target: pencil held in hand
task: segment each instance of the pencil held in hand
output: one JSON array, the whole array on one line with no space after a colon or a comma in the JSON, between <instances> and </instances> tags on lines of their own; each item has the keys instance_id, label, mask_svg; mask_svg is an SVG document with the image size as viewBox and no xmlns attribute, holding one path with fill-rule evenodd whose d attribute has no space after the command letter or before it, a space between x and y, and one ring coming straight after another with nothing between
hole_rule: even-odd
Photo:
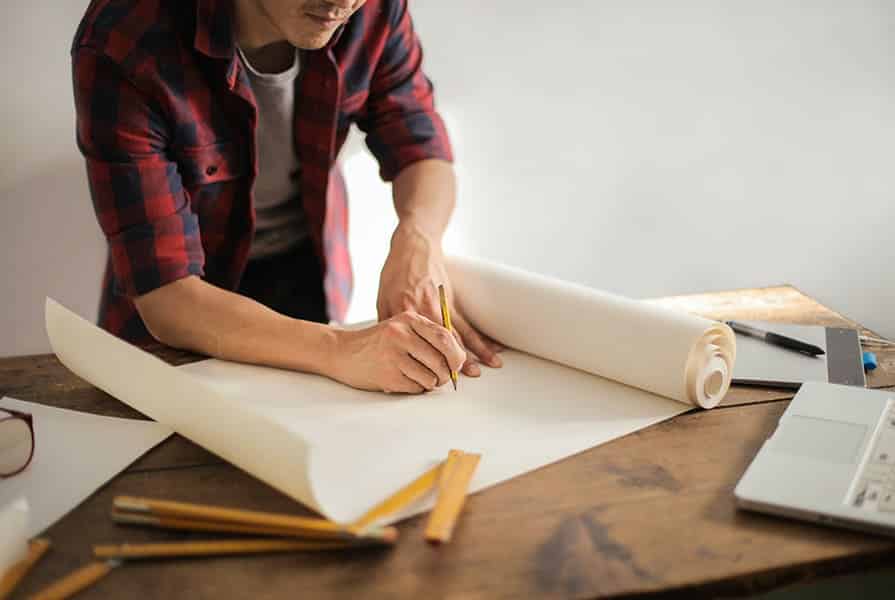
<instances>
[{"instance_id":1,"label":"pencil held in hand","mask_svg":"<svg viewBox=\"0 0 895 600\"><path fill-rule=\"evenodd\" d=\"M453 334L453 329L451 323L450 314L447 302L445 290L443 285L439 285L438 287L441 309L443 322L443 326ZM453 387L456 392L457 386L458 376L456 371L452 369L450 373Z\"/></svg>"}]
</instances>

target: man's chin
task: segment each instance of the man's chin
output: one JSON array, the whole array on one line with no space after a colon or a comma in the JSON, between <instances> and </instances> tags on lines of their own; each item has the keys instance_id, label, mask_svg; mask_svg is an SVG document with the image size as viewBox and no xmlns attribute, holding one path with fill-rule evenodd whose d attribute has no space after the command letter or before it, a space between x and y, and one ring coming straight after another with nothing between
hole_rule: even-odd
<instances>
[{"instance_id":1,"label":"man's chin","mask_svg":"<svg viewBox=\"0 0 895 600\"><path fill-rule=\"evenodd\" d=\"M306 50L317 50L323 48L329 42L335 32L333 31L318 33L305 33L290 35L288 38L289 42L295 47Z\"/></svg>"}]
</instances>

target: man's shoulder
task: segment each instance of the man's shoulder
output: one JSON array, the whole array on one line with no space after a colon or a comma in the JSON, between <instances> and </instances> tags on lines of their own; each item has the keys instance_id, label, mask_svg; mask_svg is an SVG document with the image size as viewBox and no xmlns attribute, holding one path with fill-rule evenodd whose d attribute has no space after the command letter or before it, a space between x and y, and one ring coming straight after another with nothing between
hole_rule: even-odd
<instances>
[{"instance_id":1,"label":"man's shoulder","mask_svg":"<svg viewBox=\"0 0 895 600\"><path fill-rule=\"evenodd\" d=\"M407 0L367 0L350 21L341 38L343 44L366 44L372 40L387 36L398 27L407 9Z\"/></svg>"},{"instance_id":2,"label":"man's shoulder","mask_svg":"<svg viewBox=\"0 0 895 600\"><path fill-rule=\"evenodd\" d=\"M369 16L369 22L378 26L389 26L397 23L407 8L407 0L368 0L361 10Z\"/></svg>"},{"instance_id":3,"label":"man's shoulder","mask_svg":"<svg viewBox=\"0 0 895 600\"><path fill-rule=\"evenodd\" d=\"M195 28L195 2L191 0L92 0L89 5L74 37L72 52L84 49L100 54L129 69L136 68L148 58L156 57L179 47L189 39L191 29Z\"/></svg>"}]
</instances>

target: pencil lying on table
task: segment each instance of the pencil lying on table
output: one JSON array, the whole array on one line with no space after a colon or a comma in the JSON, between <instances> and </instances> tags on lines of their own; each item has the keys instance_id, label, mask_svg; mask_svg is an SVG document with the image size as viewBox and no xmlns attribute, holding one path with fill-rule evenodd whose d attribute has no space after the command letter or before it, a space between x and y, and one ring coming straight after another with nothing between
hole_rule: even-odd
<instances>
[{"instance_id":1,"label":"pencil lying on table","mask_svg":"<svg viewBox=\"0 0 895 600\"><path fill-rule=\"evenodd\" d=\"M431 543L445 543L449 541L465 500L469 486L479 463L481 455L457 450L450 450L447 459L437 464L373 508L351 525L352 530L362 533L381 519L395 515L434 490L437 494L435 506L430 514L424 536Z\"/></svg>"},{"instance_id":2,"label":"pencil lying on table","mask_svg":"<svg viewBox=\"0 0 895 600\"><path fill-rule=\"evenodd\" d=\"M207 521L125 512L113 510L111 516L116 523L182 531L195 531L260 536L287 537L302 537L314 539L341 539L347 537L342 531L324 532L309 532L292 528L271 527L256 525L227 522Z\"/></svg>"},{"instance_id":3,"label":"pencil lying on table","mask_svg":"<svg viewBox=\"0 0 895 600\"><path fill-rule=\"evenodd\" d=\"M120 496L113 500L113 519L117 522L171 529L305 538L320 540L351 540L361 536L371 543L391 544L397 540L398 532L394 527L371 528L360 535L354 530L325 519L255 511L136 497Z\"/></svg>"},{"instance_id":4,"label":"pencil lying on table","mask_svg":"<svg viewBox=\"0 0 895 600\"><path fill-rule=\"evenodd\" d=\"M381 519L393 515L406 507L432 490L436 486L444 463L442 462L437 464L371 509L351 525L351 530L356 532L360 535L366 535L372 529L374 524Z\"/></svg>"},{"instance_id":5,"label":"pencil lying on table","mask_svg":"<svg viewBox=\"0 0 895 600\"><path fill-rule=\"evenodd\" d=\"M0 573L0 600L4 599L14 591L18 584L28 573L50 548L50 541L41 538L31 540L26 556L8 568L5 573Z\"/></svg>"},{"instance_id":6,"label":"pencil lying on table","mask_svg":"<svg viewBox=\"0 0 895 600\"><path fill-rule=\"evenodd\" d=\"M374 545L362 538L354 540L311 540L307 541L260 539L220 540L152 543L110 545L95 545L93 548L96 558L120 560L232 555L237 555L307 551L325 551L364 547Z\"/></svg>"},{"instance_id":7,"label":"pencil lying on table","mask_svg":"<svg viewBox=\"0 0 895 600\"><path fill-rule=\"evenodd\" d=\"M895 341L893 341L877 337L860 335L859 339L862 345L889 346L895 346Z\"/></svg>"},{"instance_id":8,"label":"pencil lying on table","mask_svg":"<svg viewBox=\"0 0 895 600\"><path fill-rule=\"evenodd\" d=\"M395 543L398 531L392 527L371 528L360 535L355 531L338 530L333 532L311 532L289 528L271 527L225 522L206 521L123 512L113 510L111 516L116 523L174 530L246 535L329 540L348 540L359 537L385 544Z\"/></svg>"},{"instance_id":9,"label":"pencil lying on table","mask_svg":"<svg viewBox=\"0 0 895 600\"><path fill-rule=\"evenodd\" d=\"M32 596L29 600L64 600L73 596L102 579L118 566L118 561L107 561L103 562L95 561L64 576Z\"/></svg>"}]
</instances>

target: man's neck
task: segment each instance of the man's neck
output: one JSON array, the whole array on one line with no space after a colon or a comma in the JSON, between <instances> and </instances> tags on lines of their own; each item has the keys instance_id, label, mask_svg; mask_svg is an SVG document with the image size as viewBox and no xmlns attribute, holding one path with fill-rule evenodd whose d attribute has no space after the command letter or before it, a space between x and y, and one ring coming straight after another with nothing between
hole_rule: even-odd
<instances>
[{"instance_id":1,"label":"man's neck","mask_svg":"<svg viewBox=\"0 0 895 600\"><path fill-rule=\"evenodd\" d=\"M292 45L285 41L280 41L251 51L243 49L243 53L253 69L258 72L263 73L280 73L285 71L293 66L295 59L295 49Z\"/></svg>"},{"instance_id":2,"label":"man's neck","mask_svg":"<svg viewBox=\"0 0 895 600\"><path fill-rule=\"evenodd\" d=\"M254 0L235 0L234 30L237 43L253 67L258 71L264 73L274 73L281 72L287 69L293 64L295 51L293 46L283 38L281 33L274 27L270 20Z\"/></svg>"}]
</instances>

